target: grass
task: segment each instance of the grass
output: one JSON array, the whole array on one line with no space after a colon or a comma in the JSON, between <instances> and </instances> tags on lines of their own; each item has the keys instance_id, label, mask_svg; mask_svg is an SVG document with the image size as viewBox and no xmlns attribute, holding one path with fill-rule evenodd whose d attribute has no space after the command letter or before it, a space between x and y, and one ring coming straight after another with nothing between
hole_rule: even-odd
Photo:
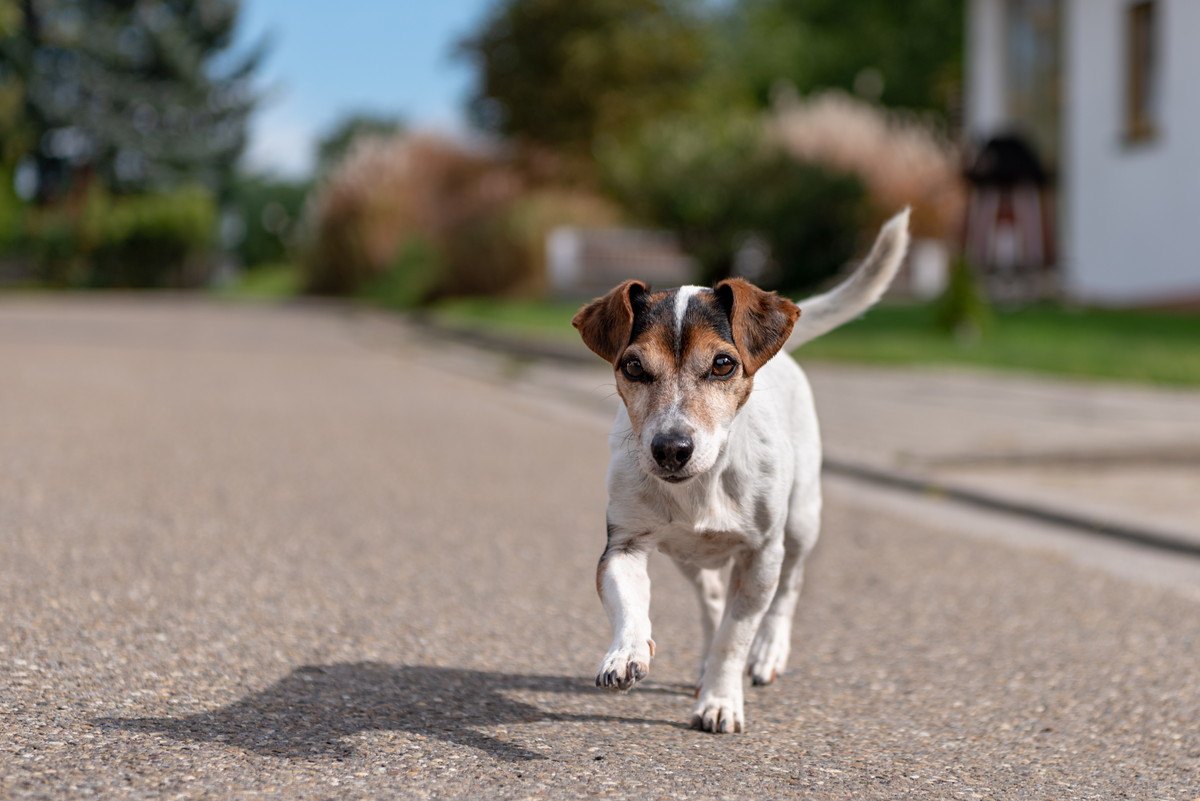
<instances>
[{"instance_id":1,"label":"grass","mask_svg":"<svg viewBox=\"0 0 1200 801\"><path fill-rule=\"evenodd\" d=\"M569 341L576 339L578 335L570 323L571 319L581 306L579 302L544 301L486 298L458 298L440 302L432 310L435 317L445 322L458 325L489 328L503 333Z\"/></svg>"},{"instance_id":2,"label":"grass","mask_svg":"<svg viewBox=\"0 0 1200 801\"><path fill-rule=\"evenodd\" d=\"M259 266L242 272L234 282L217 290L219 295L234 299L259 300L280 299L299 295L301 280L299 271L294 265L279 264Z\"/></svg>"},{"instance_id":3,"label":"grass","mask_svg":"<svg viewBox=\"0 0 1200 801\"><path fill-rule=\"evenodd\" d=\"M931 305L882 305L864 317L802 348L797 354L800 359L898 365L958 365L979 368L1011 369L1063 376L1200 387L1200 315L1084 309L1043 306L998 313L989 331L976 343L962 343L937 329ZM567 341L576 335L569 322L578 307L576 303L465 299L443 303L435 308L436 317L449 323L489 328L499 332Z\"/></svg>"}]
</instances>

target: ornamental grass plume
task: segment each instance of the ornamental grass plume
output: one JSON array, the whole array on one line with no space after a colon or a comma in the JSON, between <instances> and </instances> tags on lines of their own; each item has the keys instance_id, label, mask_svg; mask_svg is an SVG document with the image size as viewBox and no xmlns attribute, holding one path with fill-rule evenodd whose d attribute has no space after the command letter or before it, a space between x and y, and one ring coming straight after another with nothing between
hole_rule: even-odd
<instances>
[{"instance_id":1,"label":"ornamental grass plume","mask_svg":"<svg viewBox=\"0 0 1200 801\"><path fill-rule=\"evenodd\" d=\"M965 208L965 188L960 171L960 155L956 147L933 126L912 115L882 108L838 91L828 91L803 98L787 96L778 99L768 118L768 134L796 159L855 174L865 187L876 224L907 204L912 206L912 229L917 236L951 239L957 235Z\"/></svg>"},{"instance_id":2,"label":"ornamental grass plume","mask_svg":"<svg viewBox=\"0 0 1200 801\"><path fill-rule=\"evenodd\" d=\"M556 225L610 226L621 217L612 203L584 187L544 186L514 159L423 134L361 138L316 190L307 209L308 241L306 260L309 289L319 293L383 293L398 306L419 303L442 295L539 294L546 290L545 238Z\"/></svg>"},{"instance_id":3,"label":"ornamental grass plume","mask_svg":"<svg viewBox=\"0 0 1200 801\"><path fill-rule=\"evenodd\" d=\"M400 135L384 137L361 137L315 191L306 210L309 233L309 246L306 260L309 288L316 292L351 293L391 269L398 255L411 241L422 240L439 252L461 226L480 217L495 214L523 190L519 175L497 158L430 135Z\"/></svg>"}]
</instances>

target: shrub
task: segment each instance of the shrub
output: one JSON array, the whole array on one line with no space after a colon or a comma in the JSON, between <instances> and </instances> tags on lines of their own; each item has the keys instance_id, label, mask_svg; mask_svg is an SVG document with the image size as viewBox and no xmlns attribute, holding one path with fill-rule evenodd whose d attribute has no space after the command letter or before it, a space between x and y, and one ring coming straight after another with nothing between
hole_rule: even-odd
<instances>
[{"instance_id":1,"label":"shrub","mask_svg":"<svg viewBox=\"0 0 1200 801\"><path fill-rule=\"evenodd\" d=\"M216 207L211 194L198 187L188 187L171 192L111 199L95 192L85 207L83 230L84 250L90 253L90 268L86 282L93 287L183 287L200 285L207 277L207 265L204 258L212 243L216 219Z\"/></svg>"},{"instance_id":2,"label":"shrub","mask_svg":"<svg viewBox=\"0 0 1200 801\"><path fill-rule=\"evenodd\" d=\"M618 214L612 204L583 190L534 189L523 173L505 159L425 136L403 136L360 139L343 161L332 170L314 194L307 209L308 239L303 261L310 291L339 294L360 293L385 298L389 304L422 302L440 295L535 293L545 287L544 239L549 230L559 224L613 224Z\"/></svg>"},{"instance_id":3,"label":"shrub","mask_svg":"<svg viewBox=\"0 0 1200 801\"><path fill-rule=\"evenodd\" d=\"M752 237L764 241L770 258L764 273L753 278L766 285L789 290L808 288L838 271L853 254L862 222L862 189L855 177L792 159L764 140L762 125L754 116L682 116L655 121L624 142L610 142L601 150L600 163L608 185L638 218L677 232L685 250L698 260L705 283L733 274L736 253Z\"/></svg>"},{"instance_id":4,"label":"shrub","mask_svg":"<svg viewBox=\"0 0 1200 801\"><path fill-rule=\"evenodd\" d=\"M804 99L784 98L777 102L769 123L770 136L794 158L857 175L866 189L876 225L907 204L913 207L911 227L916 235L947 239L955 236L962 221L965 204L965 189L961 176L959 152L933 127L913 117L878 107L834 90Z\"/></svg>"},{"instance_id":5,"label":"shrub","mask_svg":"<svg viewBox=\"0 0 1200 801\"><path fill-rule=\"evenodd\" d=\"M607 227L620 222L620 211L609 201L582 189L542 188L520 195L494 214L465 222L446 247L447 259L451 266L445 274L441 292L452 295L503 294L533 296L543 295L547 288L546 241L550 232L558 226Z\"/></svg>"},{"instance_id":6,"label":"shrub","mask_svg":"<svg viewBox=\"0 0 1200 801\"><path fill-rule=\"evenodd\" d=\"M946 288L936 302L934 307L936 324L941 329L965 343L977 341L993 324L993 313L980 288L976 272L965 258L960 258L952 266Z\"/></svg>"},{"instance_id":7,"label":"shrub","mask_svg":"<svg viewBox=\"0 0 1200 801\"><path fill-rule=\"evenodd\" d=\"M339 294L352 293L394 267L402 249L414 236L426 239L440 252L464 224L496 213L516 195L521 185L517 175L497 160L431 137L402 135L388 138L364 137L357 140L344 160L333 168L311 198L306 214L310 234L304 261L308 285L312 291Z\"/></svg>"},{"instance_id":8,"label":"shrub","mask_svg":"<svg viewBox=\"0 0 1200 801\"><path fill-rule=\"evenodd\" d=\"M70 286L81 285L86 282L87 268L85 257L81 250L79 224L76 216L63 209L32 209L27 212L22 229L14 243L14 248L32 262L34 269L34 276L38 282L53 286Z\"/></svg>"},{"instance_id":9,"label":"shrub","mask_svg":"<svg viewBox=\"0 0 1200 801\"><path fill-rule=\"evenodd\" d=\"M749 219L769 246L771 259L759 282L771 288L792 292L808 290L839 273L854 256L865 217L864 193L861 183L852 175L837 172L818 165L799 162L783 154L774 154L758 162L748 184Z\"/></svg>"},{"instance_id":10,"label":"shrub","mask_svg":"<svg viewBox=\"0 0 1200 801\"><path fill-rule=\"evenodd\" d=\"M208 191L195 187L150 195L114 197L94 186L80 204L26 209L21 230L11 247L33 263L37 281L52 286L91 287L134 287L195 286L207 278L206 256L212 241L216 217L215 203Z\"/></svg>"},{"instance_id":11,"label":"shrub","mask_svg":"<svg viewBox=\"0 0 1200 801\"><path fill-rule=\"evenodd\" d=\"M425 301L436 293L442 272L440 257L435 247L427 240L419 236L414 236L401 244L393 261L385 270L366 279L356 290L358 295L391 308L409 308Z\"/></svg>"},{"instance_id":12,"label":"shrub","mask_svg":"<svg viewBox=\"0 0 1200 801\"><path fill-rule=\"evenodd\" d=\"M309 188L307 182L286 181L260 176L244 176L237 179L232 187L230 206L240 222L238 235L225 244L231 247L244 267L251 269L263 266L277 265L288 260L291 255L304 204Z\"/></svg>"},{"instance_id":13,"label":"shrub","mask_svg":"<svg viewBox=\"0 0 1200 801\"><path fill-rule=\"evenodd\" d=\"M17 247L21 239L21 225L23 217L23 206L12 189L13 183L12 171L0 167L0 254L8 253Z\"/></svg>"}]
</instances>

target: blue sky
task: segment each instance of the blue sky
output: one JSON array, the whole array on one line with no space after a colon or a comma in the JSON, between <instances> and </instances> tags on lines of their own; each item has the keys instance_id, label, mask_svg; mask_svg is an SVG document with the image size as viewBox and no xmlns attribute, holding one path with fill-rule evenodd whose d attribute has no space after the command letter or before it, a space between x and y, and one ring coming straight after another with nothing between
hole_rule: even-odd
<instances>
[{"instance_id":1,"label":"blue sky","mask_svg":"<svg viewBox=\"0 0 1200 801\"><path fill-rule=\"evenodd\" d=\"M302 175L311 165L314 141L343 115L360 110L397 113L417 127L452 132L465 131L463 105L473 79L468 63L450 57L454 42L475 28L491 4L490 0L342 0L328 3L311 0L243 0L240 37L244 43L269 33L274 44L260 74L260 83L273 91L253 118L246 162L251 167L289 175Z\"/></svg>"}]
</instances>

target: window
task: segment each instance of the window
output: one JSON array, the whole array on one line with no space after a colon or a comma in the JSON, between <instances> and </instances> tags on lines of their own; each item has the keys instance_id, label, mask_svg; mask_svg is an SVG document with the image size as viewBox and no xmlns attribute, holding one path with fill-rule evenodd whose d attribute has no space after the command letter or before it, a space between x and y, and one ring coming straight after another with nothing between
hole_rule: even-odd
<instances>
[{"instance_id":1,"label":"window","mask_svg":"<svg viewBox=\"0 0 1200 801\"><path fill-rule=\"evenodd\" d=\"M1126 101L1125 132L1127 141L1135 142L1153 139L1158 134L1158 101L1157 4L1156 0L1142 0L1129 5L1127 12L1126 81Z\"/></svg>"},{"instance_id":2,"label":"window","mask_svg":"<svg viewBox=\"0 0 1200 801\"><path fill-rule=\"evenodd\" d=\"M1018 132L1031 144L1042 163L1051 169L1057 165L1059 146L1061 0L1009 0L1005 4L1005 81L1007 114Z\"/></svg>"}]
</instances>

